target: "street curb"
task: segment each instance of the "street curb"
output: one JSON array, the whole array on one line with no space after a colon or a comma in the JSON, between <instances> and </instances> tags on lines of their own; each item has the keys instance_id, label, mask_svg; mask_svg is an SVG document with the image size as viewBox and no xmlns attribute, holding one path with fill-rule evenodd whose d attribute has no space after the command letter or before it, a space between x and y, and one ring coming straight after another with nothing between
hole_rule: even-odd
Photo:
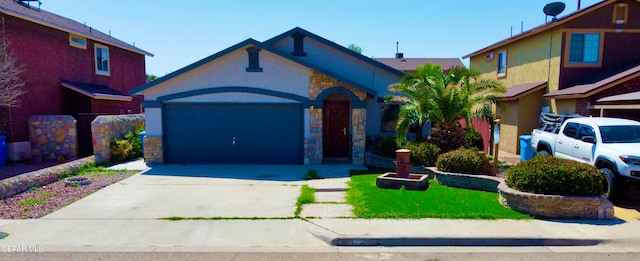
<instances>
[{"instance_id":1,"label":"street curb","mask_svg":"<svg viewBox=\"0 0 640 261\"><path fill-rule=\"evenodd\" d=\"M553 238L485 238L463 237L370 237L348 236L338 236L327 243L336 246L494 246L498 247L521 246L593 246L606 242L604 240L592 239L575 239Z\"/></svg>"},{"instance_id":2,"label":"street curb","mask_svg":"<svg viewBox=\"0 0 640 261\"><path fill-rule=\"evenodd\" d=\"M516 247L533 246L595 246L607 242L607 240L599 239L583 239L561 238L518 238L502 237L498 238L492 237L489 238L485 237L387 237L365 236L355 236L341 235L321 228L309 232L329 245L336 246L432 246L486 246L507 247L512 246Z\"/></svg>"}]
</instances>

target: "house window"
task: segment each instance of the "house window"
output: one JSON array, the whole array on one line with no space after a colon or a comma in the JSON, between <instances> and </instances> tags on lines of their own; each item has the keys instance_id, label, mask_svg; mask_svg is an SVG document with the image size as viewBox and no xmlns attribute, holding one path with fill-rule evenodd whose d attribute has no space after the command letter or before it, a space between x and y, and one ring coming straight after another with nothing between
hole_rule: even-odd
<instances>
[{"instance_id":1,"label":"house window","mask_svg":"<svg viewBox=\"0 0 640 261\"><path fill-rule=\"evenodd\" d=\"M400 104L388 104L386 103L381 105L381 132L385 133L394 132L396 131L396 127L398 120L398 116L400 108Z\"/></svg>"},{"instance_id":2,"label":"house window","mask_svg":"<svg viewBox=\"0 0 640 261\"><path fill-rule=\"evenodd\" d=\"M69 37L69 42L71 46L83 49L86 49L86 38L70 34Z\"/></svg>"},{"instance_id":3,"label":"house window","mask_svg":"<svg viewBox=\"0 0 640 261\"><path fill-rule=\"evenodd\" d=\"M601 50L602 38L600 33L570 33L569 37L568 60L569 64L580 65L599 65L601 61Z\"/></svg>"},{"instance_id":4,"label":"house window","mask_svg":"<svg viewBox=\"0 0 640 261\"><path fill-rule=\"evenodd\" d=\"M494 60L494 53L492 52L490 53L488 53L485 58L486 61L489 62Z\"/></svg>"},{"instance_id":5,"label":"house window","mask_svg":"<svg viewBox=\"0 0 640 261\"><path fill-rule=\"evenodd\" d=\"M249 65L246 69L246 72L261 72L264 70L260 67L259 62L259 53L261 50L261 48L255 47L250 47L246 49L247 53L248 53Z\"/></svg>"},{"instance_id":6,"label":"house window","mask_svg":"<svg viewBox=\"0 0 640 261\"><path fill-rule=\"evenodd\" d=\"M96 44L95 46L96 68L96 74L109 76L108 75L110 74L109 59L109 51L108 47L101 45Z\"/></svg>"},{"instance_id":7,"label":"house window","mask_svg":"<svg viewBox=\"0 0 640 261\"><path fill-rule=\"evenodd\" d=\"M628 13L628 4L623 3L621 4L616 4L614 7L612 19L612 23L617 24L625 24L627 23Z\"/></svg>"},{"instance_id":8,"label":"house window","mask_svg":"<svg viewBox=\"0 0 640 261\"><path fill-rule=\"evenodd\" d=\"M497 73L499 77L502 76L502 77L506 76L507 66L507 54L506 50L504 51L499 52L498 56L497 69Z\"/></svg>"},{"instance_id":9,"label":"house window","mask_svg":"<svg viewBox=\"0 0 640 261\"><path fill-rule=\"evenodd\" d=\"M380 129L382 133L395 133L399 117L400 108L401 104L397 103L385 103L381 105L381 129ZM408 132L415 133L418 127L412 124L407 131Z\"/></svg>"}]
</instances>

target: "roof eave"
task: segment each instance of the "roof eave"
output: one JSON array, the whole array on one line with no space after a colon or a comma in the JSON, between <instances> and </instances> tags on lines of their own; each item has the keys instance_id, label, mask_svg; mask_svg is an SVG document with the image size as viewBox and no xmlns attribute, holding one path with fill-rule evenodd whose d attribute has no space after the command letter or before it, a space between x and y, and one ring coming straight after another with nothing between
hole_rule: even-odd
<instances>
[{"instance_id":1,"label":"roof eave","mask_svg":"<svg viewBox=\"0 0 640 261\"><path fill-rule=\"evenodd\" d=\"M311 38L315 40L333 47L341 51L346 54L356 58L365 62L381 68L397 76L403 77L405 73L401 71L373 59L365 56L356 52L352 51L345 47L335 43L322 37L299 27L296 27L292 29L279 35L269 39L263 42L263 43L267 45L271 45L274 43L286 38L295 33L299 33Z\"/></svg>"},{"instance_id":2,"label":"roof eave","mask_svg":"<svg viewBox=\"0 0 640 261\"><path fill-rule=\"evenodd\" d=\"M616 0L610 0L608 1L603 1L599 3L583 9L574 12L566 16L555 22L543 24L517 35L498 42L470 54L466 55L461 58L465 59L479 55L488 51L499 48L522 39L551 29L559 26L582 16L600 8L601 7L609 4Z\"/></svg>"},{"instance_id":3,"label":"roof eave","mask_svg":"<svg viewBox=\"0 0 640 261\"><path fill-rule=\"evenodd\" d=\"M98 38L88 35L87 34L70 29L60 26L55 25L27 16L4 9L3 8L0 12L4 13L11 16L41 25L65 32L70 33L90 39L107 45L111 45L125 50L144 55L151 57L153 57L153 54L138 48L133 48L126 46L121 45L117 45L113 43L108 43Z\"/></svg>"}]
</instances>

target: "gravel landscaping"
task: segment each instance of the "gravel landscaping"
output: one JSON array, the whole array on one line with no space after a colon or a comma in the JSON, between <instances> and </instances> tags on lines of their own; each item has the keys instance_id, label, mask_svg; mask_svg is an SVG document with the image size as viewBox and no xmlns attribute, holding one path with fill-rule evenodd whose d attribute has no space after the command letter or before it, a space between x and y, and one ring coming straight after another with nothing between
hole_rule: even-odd
<instances>
[{"instance_id":1,"label":"gravel landscaping","mask_svg":"<svg viewBox=\"0 0 640 261\"><path fill-rule=\"evenodd\" d=\"M107 186L118 182L137 173L137 171L95 171L86 173L74 177L86 177L90 178L90 184L82 186L79 184L68 184L64 180L60 180L42 187L32 188L24 192L7 199L0 201L0 218L5 219L13 219L40 218L54 211L78 200Z\"/></svg>"}]
</instances>

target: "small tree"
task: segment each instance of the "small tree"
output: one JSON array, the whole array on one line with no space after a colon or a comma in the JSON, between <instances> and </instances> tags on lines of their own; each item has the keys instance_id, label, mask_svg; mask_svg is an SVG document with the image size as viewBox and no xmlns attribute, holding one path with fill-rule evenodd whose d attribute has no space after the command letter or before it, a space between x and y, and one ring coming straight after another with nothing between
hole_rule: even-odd
<instances>
[{"instance_id":1,"label":"small tree","mask_svg":"<svg viewBox=\"0 0 640 261\"><path fill-rule=\"evenodd\" d=\"M362 54L362 48L359 46L355 44L351 44L347 47L350 51L351 50L357 53Z\"/></svg>"},{"instance_id":2,"label":"small tree","mask_svg":"<svg viewBox=\"0 0 640 261\"><path fill-rule=\"evenodd\" d=\"M0 106L15 107L19 107L21 104L20 96L26 93L25 89L23 88L25 84L23 80L19 76L24 70L24 66L18 65L15 57L11 53L9 49L9 42L2 40L0 42Z\"/></svg>"}]
</instances>

